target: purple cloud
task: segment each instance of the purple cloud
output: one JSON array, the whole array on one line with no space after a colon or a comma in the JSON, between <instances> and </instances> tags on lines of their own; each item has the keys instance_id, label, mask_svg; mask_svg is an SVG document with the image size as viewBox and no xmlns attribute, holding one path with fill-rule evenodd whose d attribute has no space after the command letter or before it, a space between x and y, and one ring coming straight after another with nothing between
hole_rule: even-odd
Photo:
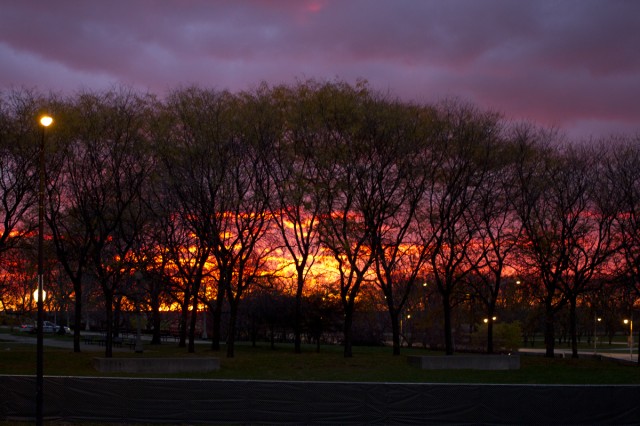
<instances>
[{"instance_id":1,"label":"purple cloud","mask_svg":"<svg viewBox=\"0 0 640 426\"><path fill-rule=\"evenodd\" d=\"M640 2L617 0L543 0L532 2L501 0L446 0L423 1L401 0L253 0L239 1L171 0L55 1L3 1L0 17L0 88L19 86L66 92L82 89L101 89L120 83L161 94L180 85L193 84L241 91L266 80L274 85L307 78L342 79L351 82L364 77L374 87L409 100L432 102L451 95L499 110L508 117L530 119L542 124L559 126L574 137L601 136L616 132L640 132L640 60L637 50L640 43Z\"/></svg>"}]
</instances>

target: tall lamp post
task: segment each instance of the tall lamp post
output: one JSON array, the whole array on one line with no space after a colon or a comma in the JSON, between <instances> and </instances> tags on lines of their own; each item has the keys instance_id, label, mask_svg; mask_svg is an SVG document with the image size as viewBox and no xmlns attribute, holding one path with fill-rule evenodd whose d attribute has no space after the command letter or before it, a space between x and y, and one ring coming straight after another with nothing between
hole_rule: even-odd
<instances>
[{"instance_id":1,"label":"tall lamp post","mask_svg":"<svg viewBox=\"0 0 640 426\"><path fill-rule=\"evenodd\" d=\"M628 324L629 326L629 333L628 342L630 357L631 361L633 358L633 320L628 319L624 319L623 323L626 325Z\"/></svg>"},{"instance_id":2,"label":"tall lamp post","mask_svg":"<svg viewBox=\"0 0 640 426\"><path fill-rule=\"evenodd\" d=\"M37 361L36 384L36 424L40 426L43 424L43 356L43 332L44 302L45 294L43 282L44 282L44 253L43 249L44 233L44 203L45 181L45 136L47 127L52 124L53 120L50 116L45 115L40 118L40 123L42 126L42 136L40 141L38 166L39 170L38 205L38 284L36 292L37 314Z\"/></svg>"},{"instance_id":3,"label":"tall lamp post","mask_svg":"<svg viewBox=\"0 0 640 426\"><path fill-rule=\"evenodd\" d=\"M140 302L140 298L138 295L136 298L136 316L137 330L136 334L135 347L134 346L135 353L143 353L143 347L141 335L141 325ZM134 275L136 282L136 290L140 295L140 287L142 278L142 274L140 271L136 271Z\"/></svg>"},{"instance_id":4,"label":"tall lamp post","mask_svg":"<svg viewBox=\"0 0 640 426\"><path fill-rule=\"evenodd\" d=\"M597 353L597 326L601 319L600 317L595 316L594 319L594 355L598 354Z\"/></svg>"}]
</instances>

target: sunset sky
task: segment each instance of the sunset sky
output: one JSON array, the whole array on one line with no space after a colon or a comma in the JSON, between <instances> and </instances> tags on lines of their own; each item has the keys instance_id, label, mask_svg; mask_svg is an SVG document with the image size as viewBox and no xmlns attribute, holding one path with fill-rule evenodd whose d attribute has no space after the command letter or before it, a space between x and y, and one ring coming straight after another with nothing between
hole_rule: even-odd
<instances>
[{"instance_id":1,"label":"sunset sky","mask_svg":"<svg viewBox=\"0 0 640 426\"><path fill-rule=\"evenodd\" d=\"M640 0L319 0L227 0L107 0L0 0L0 89L31 87L43 92L70 93L80 90L99 90L124 85L163 96L168 90L187 85L238 91L252 88L262 81L276 84L308 79L343 80L353 84L358 78L367 79L373 88L409 101L432 102L451 96L499 111L512 120L524 119L563 129L572 139L598 138L615 133L640 134Z\"/></svg>"}]
</instances>

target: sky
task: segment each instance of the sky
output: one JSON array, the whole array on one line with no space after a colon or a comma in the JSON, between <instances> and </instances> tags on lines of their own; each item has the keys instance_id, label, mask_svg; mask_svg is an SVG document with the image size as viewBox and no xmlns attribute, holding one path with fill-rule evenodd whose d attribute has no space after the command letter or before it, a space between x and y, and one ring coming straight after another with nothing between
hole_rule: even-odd
<instances>
[{"instance_id":1,"label":"sky","mask_svg":"<svg viewBox=\"0 0 640 426\"><path fill-rule=\"evenodd\" d=\"M307 80L355 82L365 78L374 89L409 102L434 103L451 97L502 113L509 121L527 120L542 126L559 128L572 140L603 139L615 134L640 135L640 0L209 0L0 0L0 91L25 88L70 95L81 90L105 90L122 85L161 96L174 89L190 85L237 92L250 89L263 82L275 85Z\"/></svg>"}]
</instances>

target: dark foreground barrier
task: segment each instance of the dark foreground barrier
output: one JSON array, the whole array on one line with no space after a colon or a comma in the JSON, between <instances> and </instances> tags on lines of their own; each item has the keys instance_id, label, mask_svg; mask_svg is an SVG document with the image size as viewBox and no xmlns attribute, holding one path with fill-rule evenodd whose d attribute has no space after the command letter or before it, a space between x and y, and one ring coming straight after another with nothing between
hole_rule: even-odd
<instances>
[{"instance_id":1,"label":"dark foreground barrier","mask_svg":"<svg viewBox=\"0 0 640 426\"><path fill-rule=\"evenodd\" d=\"M584 386L436 384L298 382L154 379L72 377L45 377L44 411L46 420L112 422L137 422L187 424L409 424L558 424L569 425L592 424L640 424L640 386ZM23 376L0 376L0 420L33 420L35 411L35 378Z\"/></svg>"}]
</instances>

